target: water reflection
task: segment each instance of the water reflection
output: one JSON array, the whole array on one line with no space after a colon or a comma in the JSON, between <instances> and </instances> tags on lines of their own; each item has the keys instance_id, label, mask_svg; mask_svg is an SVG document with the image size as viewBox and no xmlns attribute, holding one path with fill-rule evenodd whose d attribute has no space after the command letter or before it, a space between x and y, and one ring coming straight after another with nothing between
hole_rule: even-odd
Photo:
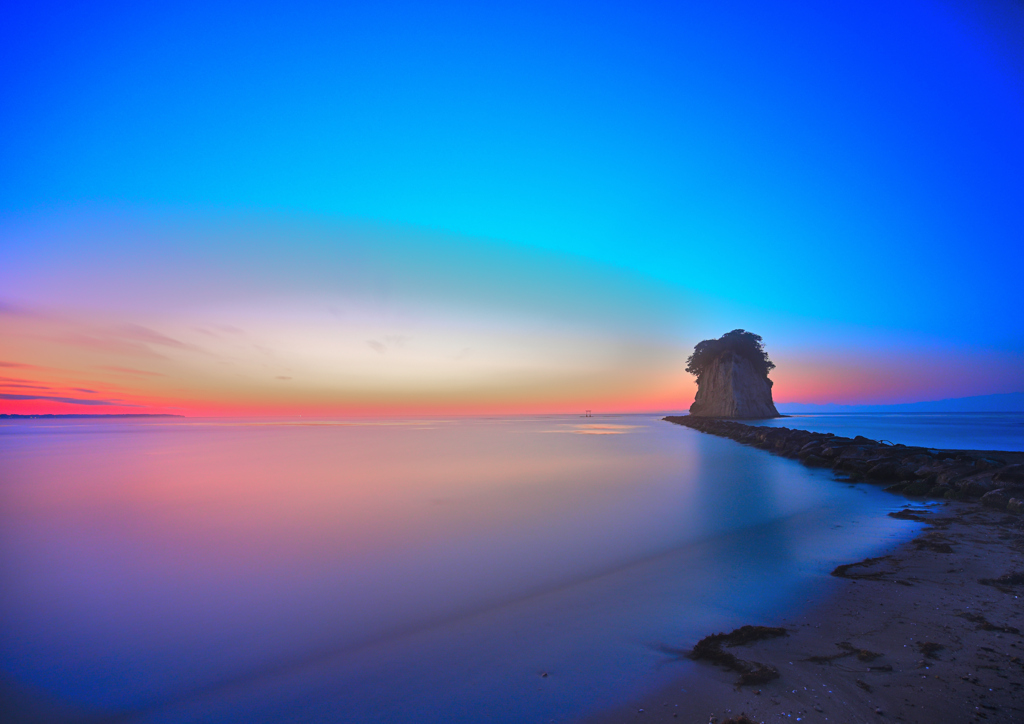
<instances>
[{"instance_id":1,"label":"water reflection","mask_svg":"<svg viewBox=\"0 0 1024 724\"><path fill-rule=\"evenodd\" d=\"M677 643L736 619L770 616L803 594L816 573L872 551L909 531L912 525L879 515L895 502L875 489L842 485L795 463L651 418L631 417L591 423L552 418L422 421L411 424L189 422L20 423L0 426L0 571L0 663L8 684L80 713L127 714L141 721L340 721L449 720L537 721L578 716L660 684L684 665L658 668L657 643Z\"/></svg>"}]
</instances>

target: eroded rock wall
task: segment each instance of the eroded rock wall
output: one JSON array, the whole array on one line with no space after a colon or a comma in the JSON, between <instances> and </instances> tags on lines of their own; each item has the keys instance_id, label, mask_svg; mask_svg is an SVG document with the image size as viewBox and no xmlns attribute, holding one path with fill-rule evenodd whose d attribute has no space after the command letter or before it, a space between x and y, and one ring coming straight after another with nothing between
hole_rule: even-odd
<instances>
[{"instance_id":1,"label":"eroded rock wall","mask_svg":"<svg viewBox=\"0 0 1024 724\"><path fill-rule=\"evenodd\" d=\"M780 416L773 403L771 391L772 383L766 376L759 373L748 359L733 352L724 352L701 375L695 400L690 409L690 414L695 416L752 419L762 419Z\"/></svg>"}]
</instances>

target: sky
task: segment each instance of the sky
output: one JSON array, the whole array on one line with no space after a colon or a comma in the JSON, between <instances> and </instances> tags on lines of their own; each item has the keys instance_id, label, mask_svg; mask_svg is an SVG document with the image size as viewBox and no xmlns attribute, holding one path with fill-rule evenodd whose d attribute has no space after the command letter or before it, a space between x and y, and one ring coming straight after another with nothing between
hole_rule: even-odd
<instances>
[{"instance_id":1,"label":"sky","mask_svg":"<svg viewBox=\"0 0 1024 724\"><path fill-rule=\"evenodd\" d=\"M190 415L369 415L672 411L688 408L696 388L684 364L695 343L739 327L761 334L774 362L774 397L784 403L888 404L1024 390L1024 172L1024 6L1009 0L834 3L235 3L210 0L200 3L9 4L0 41L0 413L163 412Z\"/></svg>"}]
</instances>

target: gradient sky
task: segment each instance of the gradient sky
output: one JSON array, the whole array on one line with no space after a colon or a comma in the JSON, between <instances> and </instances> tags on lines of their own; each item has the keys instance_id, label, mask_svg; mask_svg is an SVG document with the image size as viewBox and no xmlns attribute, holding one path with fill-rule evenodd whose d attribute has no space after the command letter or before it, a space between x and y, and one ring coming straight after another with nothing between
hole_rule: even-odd
<instances>
[{"instance_id":1,"label":"gradient sky","mask_svg":"<svg viewBox=\"0 0 1024 724\"><path fill-rule=\"evenodd\" d=\"M775 362L775 399L787 402L885 403L1024 390L1024 6L1010 1L950 2L586 4L335 3L19 4L6 6L0 41L0 412L180 412L186 414L383 414L668 410L688 407L695 390L684 361L695 342L740 326L761 333Z\"/></svg>"}]
</instances>

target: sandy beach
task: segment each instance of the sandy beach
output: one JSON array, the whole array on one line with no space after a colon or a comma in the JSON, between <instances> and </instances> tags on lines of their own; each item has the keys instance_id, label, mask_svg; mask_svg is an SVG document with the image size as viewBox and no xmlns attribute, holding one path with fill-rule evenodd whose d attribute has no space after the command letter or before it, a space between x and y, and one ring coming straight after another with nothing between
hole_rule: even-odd
<instances>
[{"instance_id":1,"label":"sandy beach","mask_svg":"<svg viewBox=\"0 0 1024 724\"><path fill-rule=\"evenodd\" d=\"M924 722L1024 721L1024 518L971 503L947 501L928 506L909 500L906 509L895 514L927 523L918 538L885 556L840 566L823 584L825 594L794 616L774 621L744 621L739 624L783 627L787 634L740 646L722 648L741 661L777 670L778 678L756 685L740 685L738 673L706 661L692 661L686 656L697 641L679 642L681 681L640 701L593 719L592 724L639 721L744 722L743 716L754 722Z\"/></svg>"}]
</instances>

